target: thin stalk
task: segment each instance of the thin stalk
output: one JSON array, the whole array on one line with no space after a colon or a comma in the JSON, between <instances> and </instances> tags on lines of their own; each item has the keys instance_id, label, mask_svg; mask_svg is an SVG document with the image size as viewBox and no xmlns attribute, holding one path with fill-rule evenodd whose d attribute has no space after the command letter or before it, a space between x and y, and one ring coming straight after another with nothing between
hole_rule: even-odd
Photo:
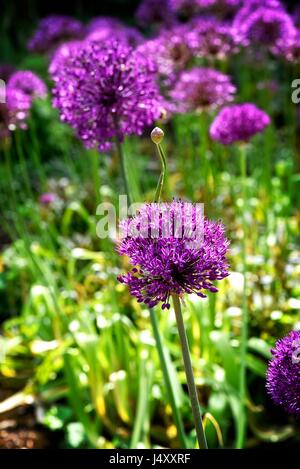
<instances>
[{"instance_id":1,"label":"thin stalk","mask_svg":"<svg viewBox=\"0 0 300 469\"><path fill-rule=\"evenodd\" d=\"M247 161L246 146L239 146L240 160L240 171L242 194L243 203L241 215L243 233L242 244L242 272L244 281L243 285L242 306L242 318L240 342L240 373L239 386L240 406L238 431L237 440L237 448L243 448L245 442L246 426L246 414L245 410L246 390L246 359L248 335L248 319L247 296L247 291L246 276L247 272L246 255L246 236L247 230L245 213L246 213L248 205L247 200Z\"/></svg>"},{"instance_id":2,"label":"thin stalk","mask_svg":"<svg viewBox=\"0 0 300 469\"><path fill-rule=\"evenodd\" d=\"M19 130L16 130L15 135L15 140L17 153L22 172L23 177L27 194L31 198L33 198L33 194L32 192L30 180L28 172L25 158L21 140Z\"/></svg>"},{"instance_id":3,"label":"thin stalk","mask_svg":"<svg viewBox=\"0 0 300 469\"><path fill-rule=\"evenodd\" d=\"M150 317L157 349L159 357L168 398L172 411L180 442L184 450L188 448L186 436L184 430L183 423L180 412L177 406L174 391L172 386L171 379L168 368L165 354L157 320L157 316L153 308L150 308Z\"/></svg>"},{"instance_id":4,"label":"thin stalk","mask_svg":"<svg viewBox=\"0 0 300 469\"><path fill-rule=\"evenodd\" d=\"M204 430L202 420L201 412L194 378L190 354L188 342L185 328L182 314L180 300L178 295L172 295L178 331L180 339L183 359L188 388L192 410L199 448L200 449L207 449L207 444Z\"/></svg>"},{"instance_id":5,"label":"thin stalk","mask_svg":"<svg viewBox=\"0 0 300 469\"><path fill-rule=\"evenodd\" d=\"M135 449L140 441L142 441L143 431L144 430L145 418L147 412L148 400L148 377L144 359L143 358L140 352L139 361L139 390L137 406L133 432L130 444L130 449Z\"/></svg>"},{"instance_id":6,"label":"thin stalk","mask_svg":"<svg viewBox=\"0 0 300 469\"><path fill-rule=\"evenodd\" d=\"M167 166L166 163L166 157L163 150L162 146L160 144L156 144L157 150L159 155L162 168L160 176L156 190L155 194L155 198L154 202L158 202L160 200L162 193L164 183L165 179Z\"/></svg>"},{"instance_id":7,"label":"thin stalk","mask_svg":"<svg viewBox=\"0 0 300 469\"><path fill-rule=\"evenodd\" d=\"M43 164L41 160L40 147L36 131L36 127L34 119L31 119L30 124L30 135L33 146L33 151L29 153L32 154L33 158L33 162L36 168L42 184L43 189L45 189L47 180L45 170Z\"/></svg>"}]
</instances>

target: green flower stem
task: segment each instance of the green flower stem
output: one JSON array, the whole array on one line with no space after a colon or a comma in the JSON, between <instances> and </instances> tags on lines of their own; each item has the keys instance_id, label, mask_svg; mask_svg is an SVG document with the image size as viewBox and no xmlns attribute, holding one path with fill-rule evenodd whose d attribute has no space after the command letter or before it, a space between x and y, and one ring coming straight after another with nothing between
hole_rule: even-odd
<instances>
[{"instance_id":1,"label":"green flower stem","mask_svg":"<svg viewBox=\"0 0 300 469\"><path fill-rule=\"evenodd\" d=\"M157 149L160 159L162 168L160 176L157 187L156 189L154 202L159 202L161 198L164 183L165 179L167 166L166 163L166 157L162 148L161 144L156 144Z\"/></svg>"},{"instance_id":2,"label":"green flower stem","mask_svg":"<svg viewBox=\"0 0 300 469\"><path fill-rule=\"evenodd\" d=\"M239 420L237 440L237 448L243 448L245 443L246 427L246 411L245 407L246 401L246 360L248 336L248 319L247 296L247 289L246 276L247 272L246 249L246 236L247 232L246 219L245 215L248 209L247 192L247 152L245 144L239 147L240 157L240 172L243 204L241 214L243 234L242 245L242 262L243 268L242 272L244 281L243 285L242 306L242 317L240 343L240 370L239 389L240 405Z\"/></svg>"},{"instance_id":3,"label":"green flower stem","mask_svg":"<svg viewBox=\"0 0 300 469\"><path fill-rule=\"evenodd\" d=\"M174 391L172 386L171 379L168 368L166 358L160 333L156 314L153 308L150 308L150 317L157 349L159 357L168 398L172 411L174 419L178 434L179 439L183 449L188 448L187 439L184 430L183 423L180 412L177 406Z\"/></svg>"},{"instance_id":4,"label":"green flower stem","mask_svg":"<svg viewBox=\"0 0 300 469\"><path fill-rule=\"evenodd\" d=\"M15 140L17 153L20 165L22 171L22 175L24 180L25 186L26 191L29 198L33 198L33 195L30 181L28 172L25 158L19 130L15 130Z\"/></svg>"},{"instance_id":5,"label":"green flower stem","mask_svg":"<svg viewBox=\"0 0 300 469\"><path fill-rule=\"evenodd\" d=\"M204 430L202 420L201 412L193 373L189 347L186 333L182 314L180 300L178 295L172 295L178 331L180 339L184 364L185 371L190 399L194 420L199 448L200 449L207 449L207 444Z\"/></svg>"},{"instance_id":6,"label":"green flower stem","mask_svg":"<svg viewBox=\"0 0 300 469\"><path fill-rule=\"evenodd\" d=\"M47 179L43 163L41 160L41 154L39 142L37 136L37 134L36 127L34 119L30 119L30 135L32 143L33 151L29 153L31 154L33 158L33 162L35 166L42 184L43 190L45 190L47 182Z\"/></svg>"}]
</instances>

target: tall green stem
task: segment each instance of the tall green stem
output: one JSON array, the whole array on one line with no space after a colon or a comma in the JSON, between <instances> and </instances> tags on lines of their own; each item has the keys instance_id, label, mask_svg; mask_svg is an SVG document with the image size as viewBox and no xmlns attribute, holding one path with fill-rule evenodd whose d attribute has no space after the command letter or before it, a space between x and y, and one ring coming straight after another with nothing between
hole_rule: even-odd
<instances>
[{"instance_id":1,"label":"tall green stem","mask_svg":"<svg viewBox=\"0 0 300 469\"><path fill-rule=\"evenodd\" d=\"M150 317L157 349L160 360L160 363L162 370L168 398L172 411L180 442L183 448L188 448L182 420L180 412L177 406L174 392L169 371L161 337L158 325L157 316L153 308L150 308Z\"/></svg>"},{"instance_id":2,"label":"tall green stem","mask_svg":"<svg viewBox=\"0 0 300 469\"><path fill-rule=\"evenodd\" d=\"M246 276L247 272L246 253L246 236L247 232L246 219L246 213L248 209L247 192L247 159L246 146L239 146L240 156L240 171L242 194L243 203L242 208L241 215L243 235L242 242L242 272L244 281L243 284L242 309L242 317L240 343L240 377L239 384L240 406L238 431L237 440L237 448L243 448L245 442L246 426L246 412L245 408L246 400L246 360L248 336L248 319L247 296L247 289Z\"/></svg>"},{"instance_id":3,"label":"tall green stem","mask_svg":"<svg viewBox=\"0 0 300 469\"><path fill-rule=\"evenodd\" d=\"M156 144L157 150L160 158L161 164L162 167L160 176L156 190L154 202L158 202L160 200L162 193L166 172L166 158L163 150L161 145L160 144Z\"/></svg>"},{"instance_id":4,"label":"tall green stem","mask_svg":"<svg viewBox=\"0 0 300 469\"><path fill-rule=\"evenodd\" d=\"M15 130L15 140L17 153L25 185L26 190L29 197L29 198L33 198L33 195L29 176L25 158L19 130Z\"/></svg>"},{"instance_id":5,"label":"tall green stem","mask_svg":"<svg viewBox=\"0 0 300 469\"><path fill-rule=\"evenodd\" d=\"M196 431L199 449L207 449L207 444L204 430L202 422L202 417L193 373L191 360L188 342L185 329L181 308L180 300L178 295L172 295L178 331L181 343L182 353L189 394L191 403L192 410Z\"/></svg>"}]
</instances>

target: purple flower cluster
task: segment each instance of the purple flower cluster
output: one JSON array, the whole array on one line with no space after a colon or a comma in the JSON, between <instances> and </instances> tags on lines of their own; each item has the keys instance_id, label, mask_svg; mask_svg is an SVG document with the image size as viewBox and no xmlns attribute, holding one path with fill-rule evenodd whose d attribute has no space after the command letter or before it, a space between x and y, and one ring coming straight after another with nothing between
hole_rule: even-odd
<instances>
[{"instance_id":1,"label":"purple flower cluster","mask_svg":"<svg viewBox=\"0 0 300 469\"><path fill-rule=\"evenodd\" d=\"M31 71L17 71L10 76L6 89L6 101L9 117L9 127L12 131L15 127L26 128L26 119L27 119L34 100L40 98L42 99L46 97L47 93L47 88L43 81Z\"/></svg>"},{"instance_id":2,"label":"purple flower cluster","mask_svg":"<svg viewBox=\"0 0 300 469\"><path fill-rule=\"evenodd\" d=\"M145 42L139 46L138 51L142 54L151 58L156 65L159 76L163 84L170 86L177 78L179 73L187 67L193 56L189 41L188 28L184 25L180 25L161 33L160 35L153 39Z\"/></svg>"},{"instance_id":3,"label":"purple flower cluster","mask_svg":"<svg viewBox=\"0 0 300 469\"><path fill-rule=\"evenodd\" d=\"M28 47L30 51L38 53L51 52L60 44L66 41L83 37L85 32L84 27L80 21L68 16L54 15L50 15L50 16L43 18L39 23L36 31L28 43Z\"/></svg>"},{"instance_id":4,"label":"purple flower cluster","mask_svg":"<svg viewBox=\"0 0 300 469\"><path fill-rule=\"evenodd\" d=\"M295 35L295 28L292 20L289 14L284 11L283 8L273 8L269 6L260 6L257 8L246 7L244 12L242 9L235 19L234 23L234 27L238 36L240 43L246 46L252 44L262 46L266 46L272 49L279 47L282 42Z\"/></svg>"},{"instance_id":5,"label":"purple flower cluster","mask_svg":"<svg viewBox=\"0 0 300 469\"><path fill-rule=\"evenodd\" d=\"M161 115L163 108L163 101L157 85L155 69L147 57L116 41L112 43L108 41L101 44L90 42L85 43L76 53L65 62L63 67L59 67L53 77L55 84L53 91L53 105L59 109L62 121L67 123L74 128L78 136L88 148L98 147L102 151L110 148L112 139L117 136L121 139L126 135L133 134L141 134L144 128L154 122Z\"/></svg>"},{"instance_id":6,"label":"purple flower cluster","mask_svg":"<svg viewBox=\"0 0 300 469\"><path fill-rule=\"evenodd\" d=\"M300 31L296 31L298 32L292 37L286 38L287 39L281 42L281 43L273 52L275 55L282 58L288 62L293 63L299 63L300 61Z\"/></svg>"},{"instance_id":7,"label":"purple flower cluster","mask_svg":"<svg viewBox=\"0 0 300 469\"><path fill-rule=\"evenodd\" d=\"M222 224L211 221L201 216L201 239L199 243L199 223L197 209L194 204L174 200L171 204L144 204L136 216L123 221L121 225L122 230L125 235L121 240L118 247L119 254L128 256L133 269L128 273L119 277L119 281L129 286L131 294L137 298L138 302L145 302L150 308L162 302L162 309L170 307L169 300L171 293L180 295L195 293L201 297L205 297L205 290L216 292L217 288L213 285L212 281L224 279L228 274L228 264L226 259L229 243L224 234L224 228Z\"/></svg>"},{"instance_id":8,"label":"purple flower cluster","mask_svg":"<svg viewBox=\"0 0 300 469\"><path fill-rule=\"evenodd\" d=\"M111 40L112 38L133 47L137 45L143 41L143 37L137 29L133 27L126 26L120 21L114 18L106 17L97 17L92 20L87 26L87 33L85 37L85 41L92 41L100 43L104 41Z\"/></svg>"},{"instance_id":9,"label":"purple flower cluster","mask_svg":"<svg viewBox=\"0 0 300 469\"><path fill-rule=\"evenodd\" d=\"M234 25L238 26L246 21L248 17L260 7L269 8L275 10L279 10L277 9L283 10L282 4L281 4L280 0L242 0L241 4L241 8L238 10L234 19Z\"/></svg>"},{"instance_id":10,"label":"purple flower cluster","mask_svg":"<svg viewBox=\"0 0 300 469\"><path fill-rule=\"evenodd\" d=\"M63 68L67 61L73 57L83 45L83 41L70 41L60 45L55 51L52 57L48 70L51 76L55 76L58 71Z\"/></svg>"},{"instance_id":11,"label":"purple flower cluster","mask_svg":"<svg viewBox=\"0 0 300 469\"><path fill-rule=\"evenodd\" d=\"M281 406L290 414L292 414L299 418L300 416L300 331L292 331L285 337L277 342L275 347L272 351L273 357L269 364L267 375L267 388L268 392L276 404Z\"/></svg>"},{"instance_id":12,"label":"purple flower cluster","mask_svg":"<svg viewBox=\"0 0 300 469\"><path fill-rule=\"evenodd\" d=\"M224 145L228 145L237 142L247 142L255 135L262 132L270 123L270 119L268 115L253 104L249 103L244 103L242 104L230 105L222 109L213 122L210 128L210 135L212 139L218 141Z\"/></svg>"},{"instance_id":13,"label":"purple flower cluster","mask_svg":"<svg viewBox=\"0 0 300 469\"><path fill-rule=\"evenodd\" d=\"M196 111L211 110L219 107L233 100L236 88L232 83L230 77L214 69L202 67L204 68L194 68L190 70L182 72L177 82L169 94L173 104L174 112L182 113Z\"/></svg>"},{"instance_id":14,"label":"purple flower cluster","mask_svg":"<svg viewBox=\"0 0 300 469\"><path fill-rule=\"evenodd\" d=\"M221 21L215 18L207 18L199 17L192 22L188 39L190 47L196 57L203 57L223 59L238 52L237 40L235 36L235 31L230 24Z\"/></svg>"}]
</instances>

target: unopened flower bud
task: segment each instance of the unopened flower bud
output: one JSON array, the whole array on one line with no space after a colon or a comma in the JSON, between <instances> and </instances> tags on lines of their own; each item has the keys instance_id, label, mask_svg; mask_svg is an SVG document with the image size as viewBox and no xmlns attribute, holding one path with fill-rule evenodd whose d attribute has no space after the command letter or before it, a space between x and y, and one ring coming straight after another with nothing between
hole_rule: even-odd
<instances>
[{"instance_id":1,"label":"unopened flower bud","mask_svg":"<svg viewBox=\"0 0 300 469\"><path fill-rule=\"evenodd\" d=\"M162 129L158 127L156 127L152 130L151 135L152 142L156 144L157 145L161 143L164 137L164 133Z\"/></svg>"}]
</instances>

